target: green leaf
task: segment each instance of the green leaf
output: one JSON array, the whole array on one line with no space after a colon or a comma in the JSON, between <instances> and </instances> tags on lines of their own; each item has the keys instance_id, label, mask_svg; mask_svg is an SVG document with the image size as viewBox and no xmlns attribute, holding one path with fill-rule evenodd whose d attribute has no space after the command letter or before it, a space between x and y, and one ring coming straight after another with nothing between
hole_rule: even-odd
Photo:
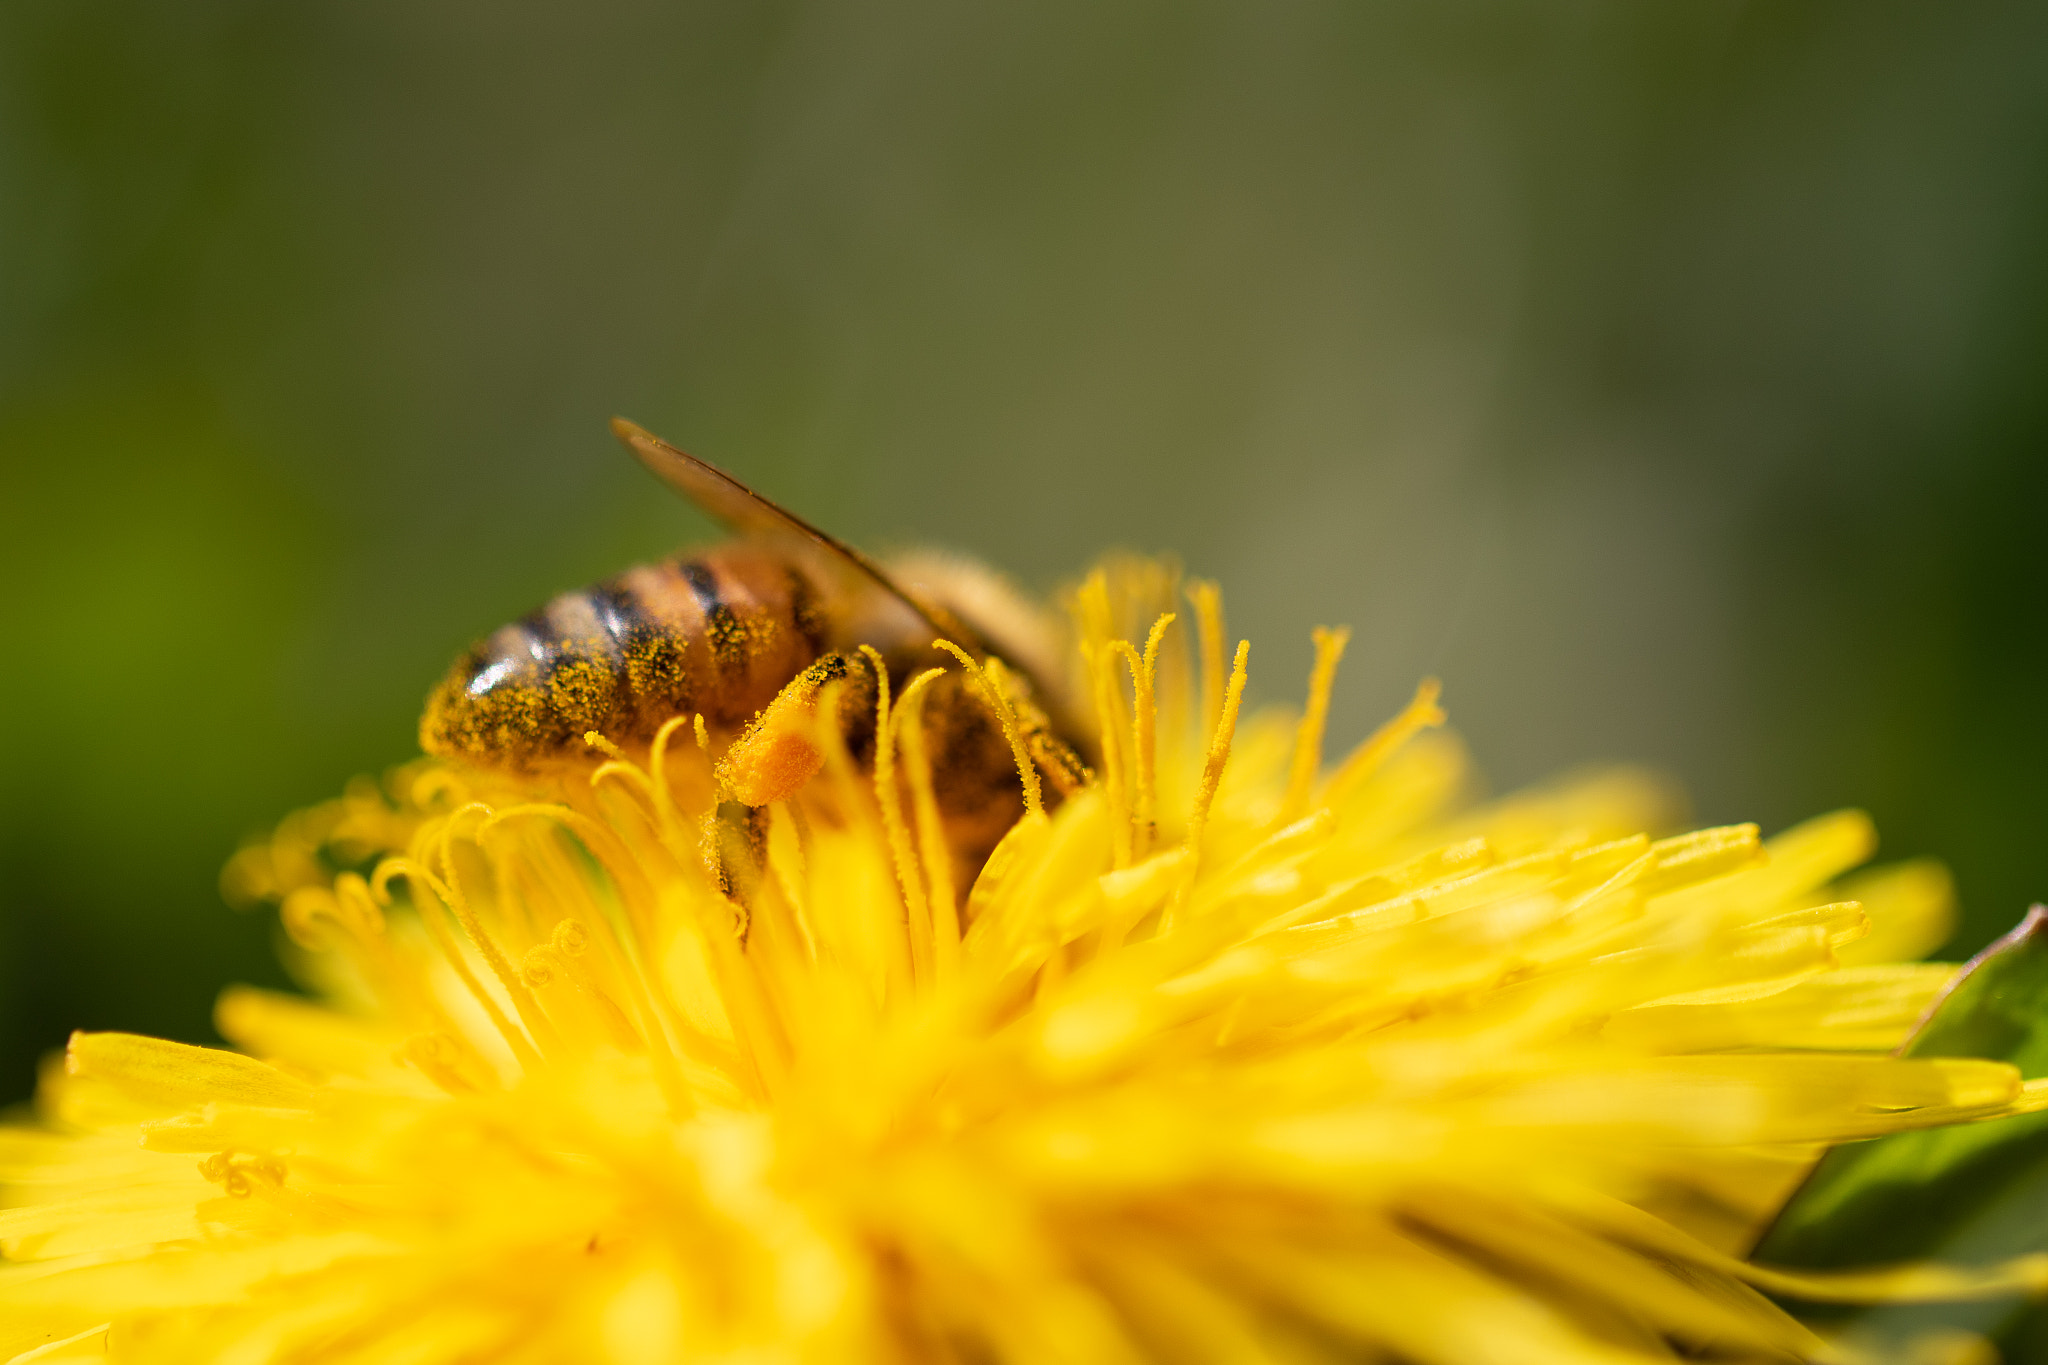
<instances>
[{"instance_id":1,"label":"green leaf","mask_svg":"<svg viewBox=\"0 0 2048 1365\"><path fill-rule=\"evenodd\" d=\"M1975 1265L2048 1248L2048 1112L1906 1133L1836 1147L1823 1158L1756 1246L1753 1259L1767 1264L1821 1268L1872 1265L1928 1258ZM2048 1074L2048 907L2035 906L2015 929L1970 960L1901 1053L1916 1057L1980 1057L2011 1061L2028 1079ZM1900 1340L1943 1326L1995 1335L2019 1314L2018 1300L1986 1304L1889 1306L1867 1311L1854 1331L1863 1339Z\"/></svg>"},{"instance_id":2,"label":"green leaf","mask_svg":"<svg viewBox=\"0 0 2048 1365\"><path fill-rule=\"evenodd\" d=\"M1801 1266L1861 1265L1918 1258L1947 1248L2007 1201L2048 1158L2048 1113L1899 1134L1837 1147L1826 1155L1754 1250L1758 1261ZM1983 1057L2013 1062L2028 1078L2048 1074L2048 907L2036 906L2016 928L1972 959L1901 1052L1912 1057ZM1983 1249L1986 1256L2048 1247L2048 1217L2012 1234L2018 1241Z\"/></svg>"}]
</instances>

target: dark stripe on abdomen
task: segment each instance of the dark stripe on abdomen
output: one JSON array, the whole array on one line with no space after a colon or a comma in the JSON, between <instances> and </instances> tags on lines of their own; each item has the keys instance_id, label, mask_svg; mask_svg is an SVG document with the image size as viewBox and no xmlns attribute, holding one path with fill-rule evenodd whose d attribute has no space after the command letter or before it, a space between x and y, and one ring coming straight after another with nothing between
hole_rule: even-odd
<instances>
[{"instance_id":1,"label":"dark stripe on abdomen","mask_svg":"<svg viewBox=\"0 0 2048 1365\"><path fill-rule=\"evenodd\" d=\"M601 627L610 637L618 650L626 650L653 628L637 598L621 579L615 577L599 584L586 592Z\"/></svg>"},{"instance_id":2,"label":"dark stripe on abdomen","mask_svg":"<svg viewBox=\"0 0 2048 1365\"><path fill-rule=\"evenodd\" d=\"M694 698L686 656L687 642L676 627L663 624L645 605L629 574L608 579L590 591L600 615L618 643L623 670L630 692L640 708L642 724L652 725L691 708Z\"/></svg>"},{"instance_id":3,"label":"dark stripe on abdomen","mask_svg":"<svg viewBox=\"0 0 2048 1365\"><path fill-rule=\"evenodd\" d=\"M680 567L684 579L694 595L704 615L706 635L716 666L721 674L743 670L747 662L747 628L734 611L724 600L713 572L701 562L683 561Z\"/></svg>"},{"instance_id":4,"label":"dark stripe on abdomen","mask_svg":"<svg viewBox=\"0 0 2048 1365\"><path fill-rule=\"evenodd\" d=\"M544 671L555 661L559 654L559 637L549 620L547 608L542 608L522 618L511 627L504 628L491 638L495 642L504 637L510 629L523 633L524 657L530 660L532 665Z\"/></svg>"}]
</instances>

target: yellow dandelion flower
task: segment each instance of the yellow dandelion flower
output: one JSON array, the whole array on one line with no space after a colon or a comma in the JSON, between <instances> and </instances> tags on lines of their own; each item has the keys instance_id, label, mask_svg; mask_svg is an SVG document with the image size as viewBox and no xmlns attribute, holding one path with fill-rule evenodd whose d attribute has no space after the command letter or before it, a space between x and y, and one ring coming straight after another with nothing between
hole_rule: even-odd
<instances>
[{"instance_id":1,"label":"yellow dandelion flower","mask_svg":"<svg viewBox=\"0 0 2048 1365\"><path fill-rule=\"evenodd\" d=\"M1912 869L1835 886L1873 847L1861 815L1831 815L1765 842L1747 825L1652 838L1668 816L1657 784L1619 772L1476 805L1431 687L1345 760L1320 766L1321 726L1343 636L1325 632L1301 716L1239 714L1248 647L1228 661L1213 589L1197 588L1195 623L1149 624L1156 570L1094 577L1082 594L1080 650L1098 718L1098 772L1062 802L1038 791L999 668L955 661L1011 731L1029 806L970 882L944 842L918 687L877 701L874 760L856 765L824 722L810 734L823 769L793 797L737 817L719 808L713 734L680 724L573 777L519 778L424 761L288 821L229 870L244 895L273 897L322 1000L231 989L217 1013L231 1052L116 1034L80 1034L44 1081L37 1120L0 1131L0 1359L177 1361L1408 1361L1442 1365L1825 1358L1829 1348L1759 1291L1848 1298L2036 1283L2031 1261L1972 1276L1924 1268L1805 1278L1744 1263L1739 1254L1826 1143L2043 1107L2043 1092L2002 1062L1893 1055L1955 969L1904 962L1946 936L1942 883Z\"/></svg>"}]
</instances>

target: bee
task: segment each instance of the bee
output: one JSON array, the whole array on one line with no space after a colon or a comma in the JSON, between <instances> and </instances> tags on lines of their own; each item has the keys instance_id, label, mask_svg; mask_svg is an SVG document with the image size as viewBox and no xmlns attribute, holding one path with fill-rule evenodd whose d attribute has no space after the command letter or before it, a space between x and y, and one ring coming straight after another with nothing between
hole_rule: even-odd
<instances>
[{"instance_id":1,"label":"bee","mask_svg":"<svg viewBox=\"0 0 2048 1365\"><path fill-rule=\"evenodd\" d=\"M1056 795L1078 787L1087 774L1059 675L1055 637L1045 617L993 573L969 560L924 556L885 567L746 487L741 481L620 418L612 429L640 463L735 534L731 542L632 568L583 590L566 593L478 642L457 660L428 698L419 732L426 752L480 766L528 773L592 761L589 733L624 748L647 745L671 717L702 717L707 733L738 744L756 743L771 706L804 704L837 682L839 730L856 762L872 761L876 678L859 647L874 648L896 688L915 671L948 661L936 644L948 640L978 660L1002 659L1026 747ZM951 671L927 692L924 713L935 797L955 845L976 863L1021 813L1020 783L1008 739L961 674ZM729 797L752 809L795 794L823 759L799 739L746 765L721 765Z\"/></svg>"}]
</instances>

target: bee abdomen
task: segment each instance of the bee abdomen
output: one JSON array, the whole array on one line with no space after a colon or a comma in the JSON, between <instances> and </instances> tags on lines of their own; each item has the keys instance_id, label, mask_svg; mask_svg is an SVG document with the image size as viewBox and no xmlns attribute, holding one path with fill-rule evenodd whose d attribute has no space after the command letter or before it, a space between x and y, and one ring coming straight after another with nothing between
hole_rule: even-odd
<instances>
[{"instance_id":1,"label":"bee abdomen","mask_svg":"<svg viewBox=\"0 0 2048 1365\"><path fill-rule=\"evenodd\" d=\"M428 752L511 766L588 753L583 737L592 730L622 744L647 740L670 717L700 712L715 727L741 724L771 700L780 686L822 653L823 634L815 589L784 561L737 545L696 557L637 567L585 590L563 594L523 620L500 629L460 658L429 699L420 730Z\"/></svg>"}]
</instances>

